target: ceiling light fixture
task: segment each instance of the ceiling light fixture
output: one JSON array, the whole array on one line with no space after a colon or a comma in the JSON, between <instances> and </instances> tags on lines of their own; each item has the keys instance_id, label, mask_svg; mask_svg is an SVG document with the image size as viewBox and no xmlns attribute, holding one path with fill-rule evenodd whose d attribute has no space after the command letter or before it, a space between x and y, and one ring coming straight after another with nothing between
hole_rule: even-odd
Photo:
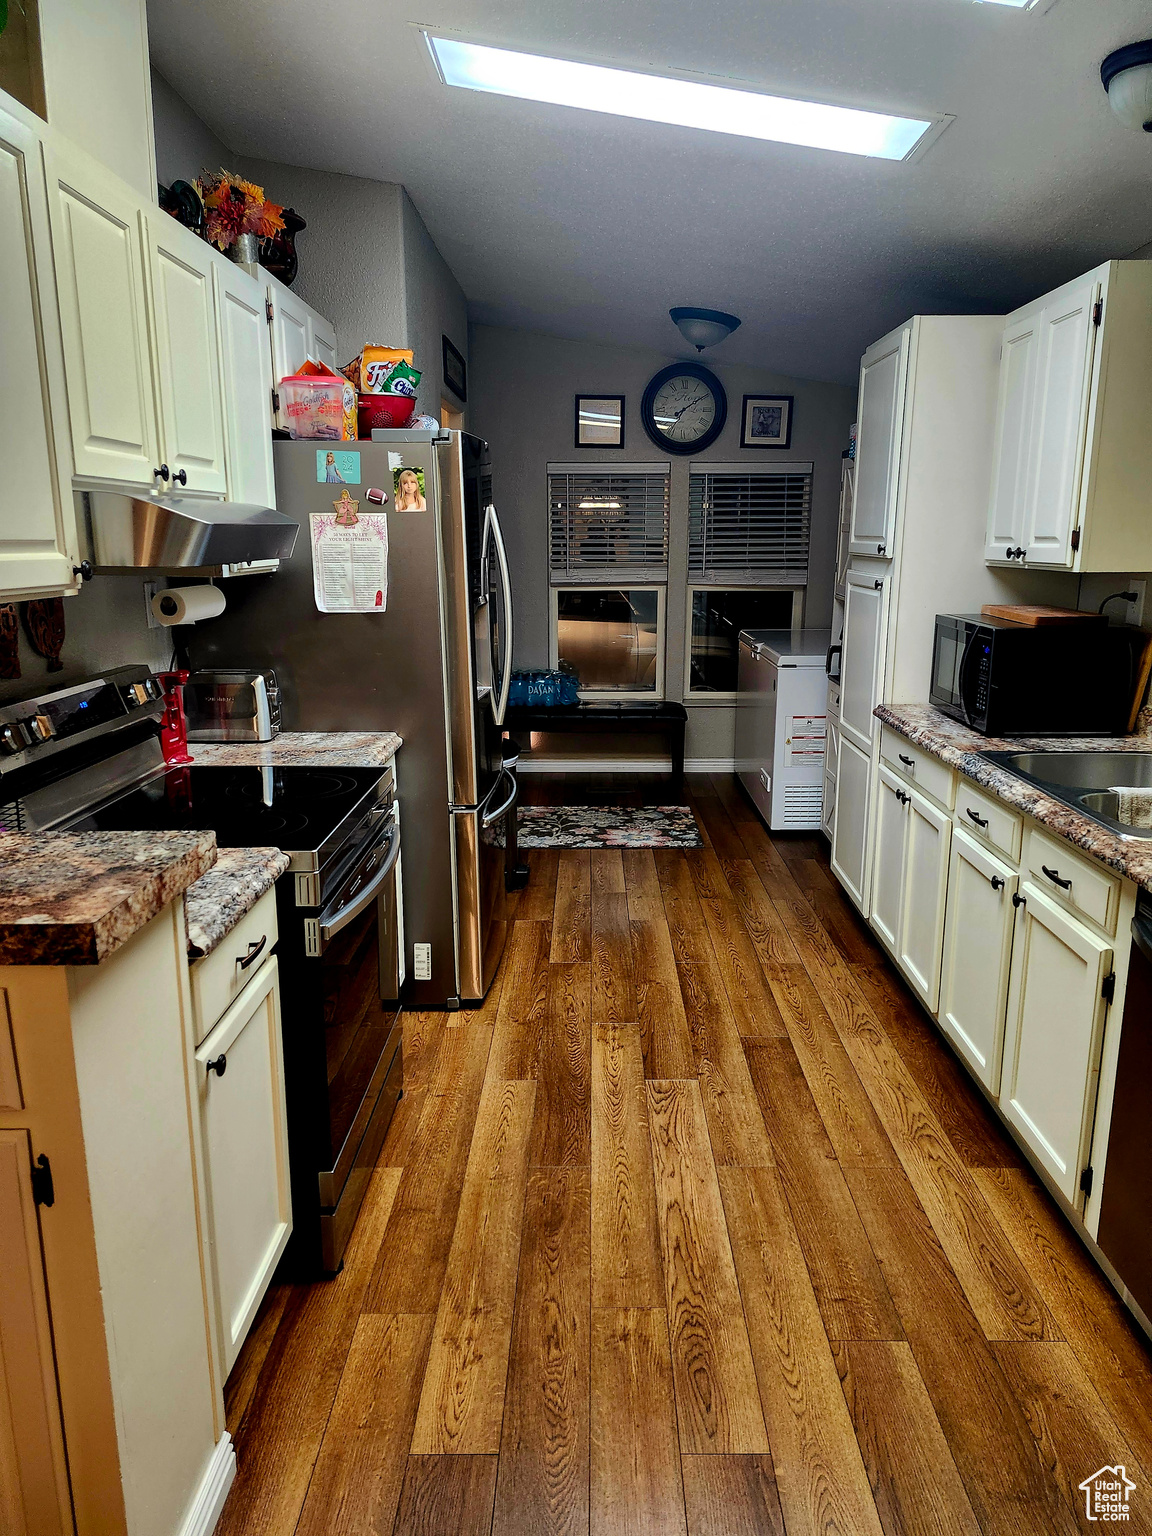
<instances>
[{"instance_id":1,"label":"ceiling light fixture","mask_svg":"<svg viewBox=\"0 0 1152 1536\"><path fill-rule=\"evenodd\" d=\"M977 3L993 3L1011 7L1025 11L1043 14L1052 9L1058 0L977 0Z\"/></svg>"},{"instance_id":2,"label":"ceiling light fixture","mask_svg":"<svg viewBox=\"0 0 1152 1536\"><path fill-rule=\"evenodd\" d=\"M740 319L727 313L704 308L678 307L669 311L670 317L686 340L699 351L719 343L741 325Z\"/></svg>"},{"instance_id":3,"label":"ceiling light fixture","mask_svg":"<svg viewBox=\"0 0 1152 1536\"><path fill-rule=\"evenodd\" d=\"M1109 54L1101 64L1101 79L1113 111L1128 126L1152 134L1152 39L1127 45Z\"/></svg>"},{"instance_id":4,"label":"ceiling light fixture","mask_svg":"<svg viewBox=\"0 0 1152 1536\"><path fill-rule=\"evenodd\" d=\"M759 139L893 160L905 160L933 139L952 120L947 117L905 117L706 84L690 80L541 56L424 33L436 68L445 84L499 95L595 111L613 115Z\"/></svg>"}]
</instances>

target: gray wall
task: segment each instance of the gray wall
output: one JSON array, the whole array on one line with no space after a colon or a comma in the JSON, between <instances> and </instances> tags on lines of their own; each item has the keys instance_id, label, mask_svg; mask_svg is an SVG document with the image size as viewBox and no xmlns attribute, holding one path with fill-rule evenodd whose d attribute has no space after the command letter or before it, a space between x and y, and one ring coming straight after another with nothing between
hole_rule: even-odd
<instances>
[{"instance_id":1,"label":"gray wall","mask_svg":"<svg viewBox=\"0 0 1152 1536\"><path fill-rule=\"evenodd\" d=\"M501 328L473 326L470 347L470 427L491 443L495 494L508 544L514 586L516 663L520 667L547 666L549 655L546 464L550 462L669 461L644 433L639 420L640 399L650 377L673 359L659 353L579 342ZM835 537L839 502L841 458L855 410L856 390L723 363L721 350L701 358L723 383L730 403L727 423L717 443L697 458L764 466L773 460L814 462L810 576L805 613L806 627L824 627L831 619ZM688 458L673 459L666 655L666 696L683 697L686 610ZM795 396L792 444L786 454L739 448L741 396L760 392ZM625 395L625 444L623 452L574 448L574 395L599 393ZM734 713L731 706L692 703L686 752L691 757L730 758Z\"/></svg>"},{"instance_id":2,"label":"gray wall","mask_svg":"<svg viewBox=\"0 0 1152 1536\"><path fill-rule=\"evenodd\" d=\"M442 395L456 408L465 410L465 424L469 422L468 410L442 382L442 338L445 334L466 360L468 355L468 321L466 296L429 235L423 219L405 190L402 195L403 248L405 289L405 345L412 348L423 374L418 399L420 409L439 418Z\"/></svg>"},{"instance_id":3,"label":"gray wall","mask_svg":"<svg viewBox=\"0 0 1152 1536\"><path fill-rule=\"evenodd\" d=\"M151 78L157 180L166 187L176 180L194 182L202 170L231 167L235 154L208 126L167 80L153 68Z\"/></svg>"}]
</instances>

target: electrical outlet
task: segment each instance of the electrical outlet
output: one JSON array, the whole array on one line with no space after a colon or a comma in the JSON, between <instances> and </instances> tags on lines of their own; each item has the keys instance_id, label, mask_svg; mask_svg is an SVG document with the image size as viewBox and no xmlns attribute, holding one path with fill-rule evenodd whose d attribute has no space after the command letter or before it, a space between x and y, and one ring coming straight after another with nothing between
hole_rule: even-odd
<instances>
[{"instance_id":1,"label":"electrical outlet","mask_svg":"<svg viewBox=\"0 0 1152 1536\"><path fill-rule=\"evenodd\" d=\"M413 946L413 969L414 979L418 981L431 981L431 944L426 942L416 942Z\"/></svg>"},{"instance_id":2,"label":"electrical outlet","mask_svg":"<svg viewBox=\"0 0 1152 1536\"><path fill-rule=\"evenodd\" d=\"M1125 605L1124 622L1129 625L1140 626L1143 621L1147 583L1146 579L1129 579L1126 589L1137 594L1134 601L1129 602Z\"/></svg>"}]
</instances>

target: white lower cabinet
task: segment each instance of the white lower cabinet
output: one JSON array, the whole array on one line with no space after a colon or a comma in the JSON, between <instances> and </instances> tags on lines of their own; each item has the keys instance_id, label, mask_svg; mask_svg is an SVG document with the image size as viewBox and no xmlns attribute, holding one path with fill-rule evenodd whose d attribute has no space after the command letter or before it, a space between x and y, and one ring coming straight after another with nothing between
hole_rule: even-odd
<instances>
[{"instance_id":1,"label":"white lower cabinet","mask_svg":"<svg viewBox=\"0 0 1152 1536\"><path fill-rule=\"evenodd\" d=\"M1021 883L1015 927L1000 1108L1072 1206L1081 1206L1080 1175L1086 1164L1096 1096L1101 1040L1106 1004L1103 985L1112 972L1113 948L1052 902L1031 881Z\"/></svg>"},{"instance_id":2,"label":"white lower cabinet","mask_svg":"<svg viewBox=\"0 0 1152 1536\"><path fill-rule=\"evenodd\" d=\"M268 959L196 1052L207 1204L222 1375L229 1372L291 1233L291 1212L277 960Z\"/></svg>"},{"instance_id":3,"label":"white lower cabinet","mask_svg":"<svg viewBox=\"0 0 1152 1536\"><path fill-rule=\"evenodd\" d=\"M867 871L866 867L870 758L841 733L838 758L836 804L832 834L831 866L853 902L867 915Z\"/></svg>"},{"instance_id":4,"label":"white lower cabinet","mask_svg":"<svg viewBox=\"0 0 1152 1536\"><path fill-rule=\"evenodd\" d=\"M974 1074L993 1096L999 1092L1003 1052L1005 1019L1015 913L1012 900L1019 883L1018 875L957 826L952 834L938 1021Z\"/></svg>"},{"instance_id":5,"label":"white lower cabinet","mask_svg":"<svg viewBox=\"0 0 1152 1536\"><path fill-rule=\"evenodd\" d=\"M909 982L931 1013L936 1011L939 992L952 818L913 790L908 803L908 826L901 929L897 957Z\"/></svg>"},{"instance_id":6,"label":"white lower cabinet","mask_svg":"<svg viewBox=\"0 0 1152 1536\"><path fill-rule=\"evenodd\" d=\"M878 777L874 845L871 924L893 955L897 952L900 942L909 823L908 808L911 797L902 782L882 766Z\"/></svg>"}]
</instances>

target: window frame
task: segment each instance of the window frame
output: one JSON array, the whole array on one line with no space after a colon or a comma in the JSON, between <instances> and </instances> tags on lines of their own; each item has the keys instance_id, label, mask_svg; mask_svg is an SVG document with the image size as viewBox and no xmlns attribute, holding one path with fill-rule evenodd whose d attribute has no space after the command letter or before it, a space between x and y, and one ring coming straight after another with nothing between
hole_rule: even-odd
<instances>
[{"instance_id":1,"label":"window frame","mask_svg":"<svg viewBox=\"0 0 1152 1536\"><path fill-rule=\"evenodd\" d=\"M582 592L654 591L657 595L657 645L655 689L636 690L600 689L579 689L580 701L597 702L664 702L665 693L667 632L667 583L617 581L596 583L574 582L549 586L549 666L555 671L559 666L558 619L558 597L561 592Z\"/></svg>"},{"instance_id":2,"label":"window frame","mask_svg":"<svg viewBox=\"0 0 1152 1536\"><path fill-rule=\"evenodd\" d=\"M712 704L729 707L739 701L739 691L716 691L693 688L691 682L692 641L693 637L692 622L693 600L696 592L769 592L792 591L791 629L802 629L807 586L759 582L753 583L733 582L723 585L713 581L701 582L690 582L686 584L684 670L684 702L698 706Z\"/></svg>"}]
</instances>

